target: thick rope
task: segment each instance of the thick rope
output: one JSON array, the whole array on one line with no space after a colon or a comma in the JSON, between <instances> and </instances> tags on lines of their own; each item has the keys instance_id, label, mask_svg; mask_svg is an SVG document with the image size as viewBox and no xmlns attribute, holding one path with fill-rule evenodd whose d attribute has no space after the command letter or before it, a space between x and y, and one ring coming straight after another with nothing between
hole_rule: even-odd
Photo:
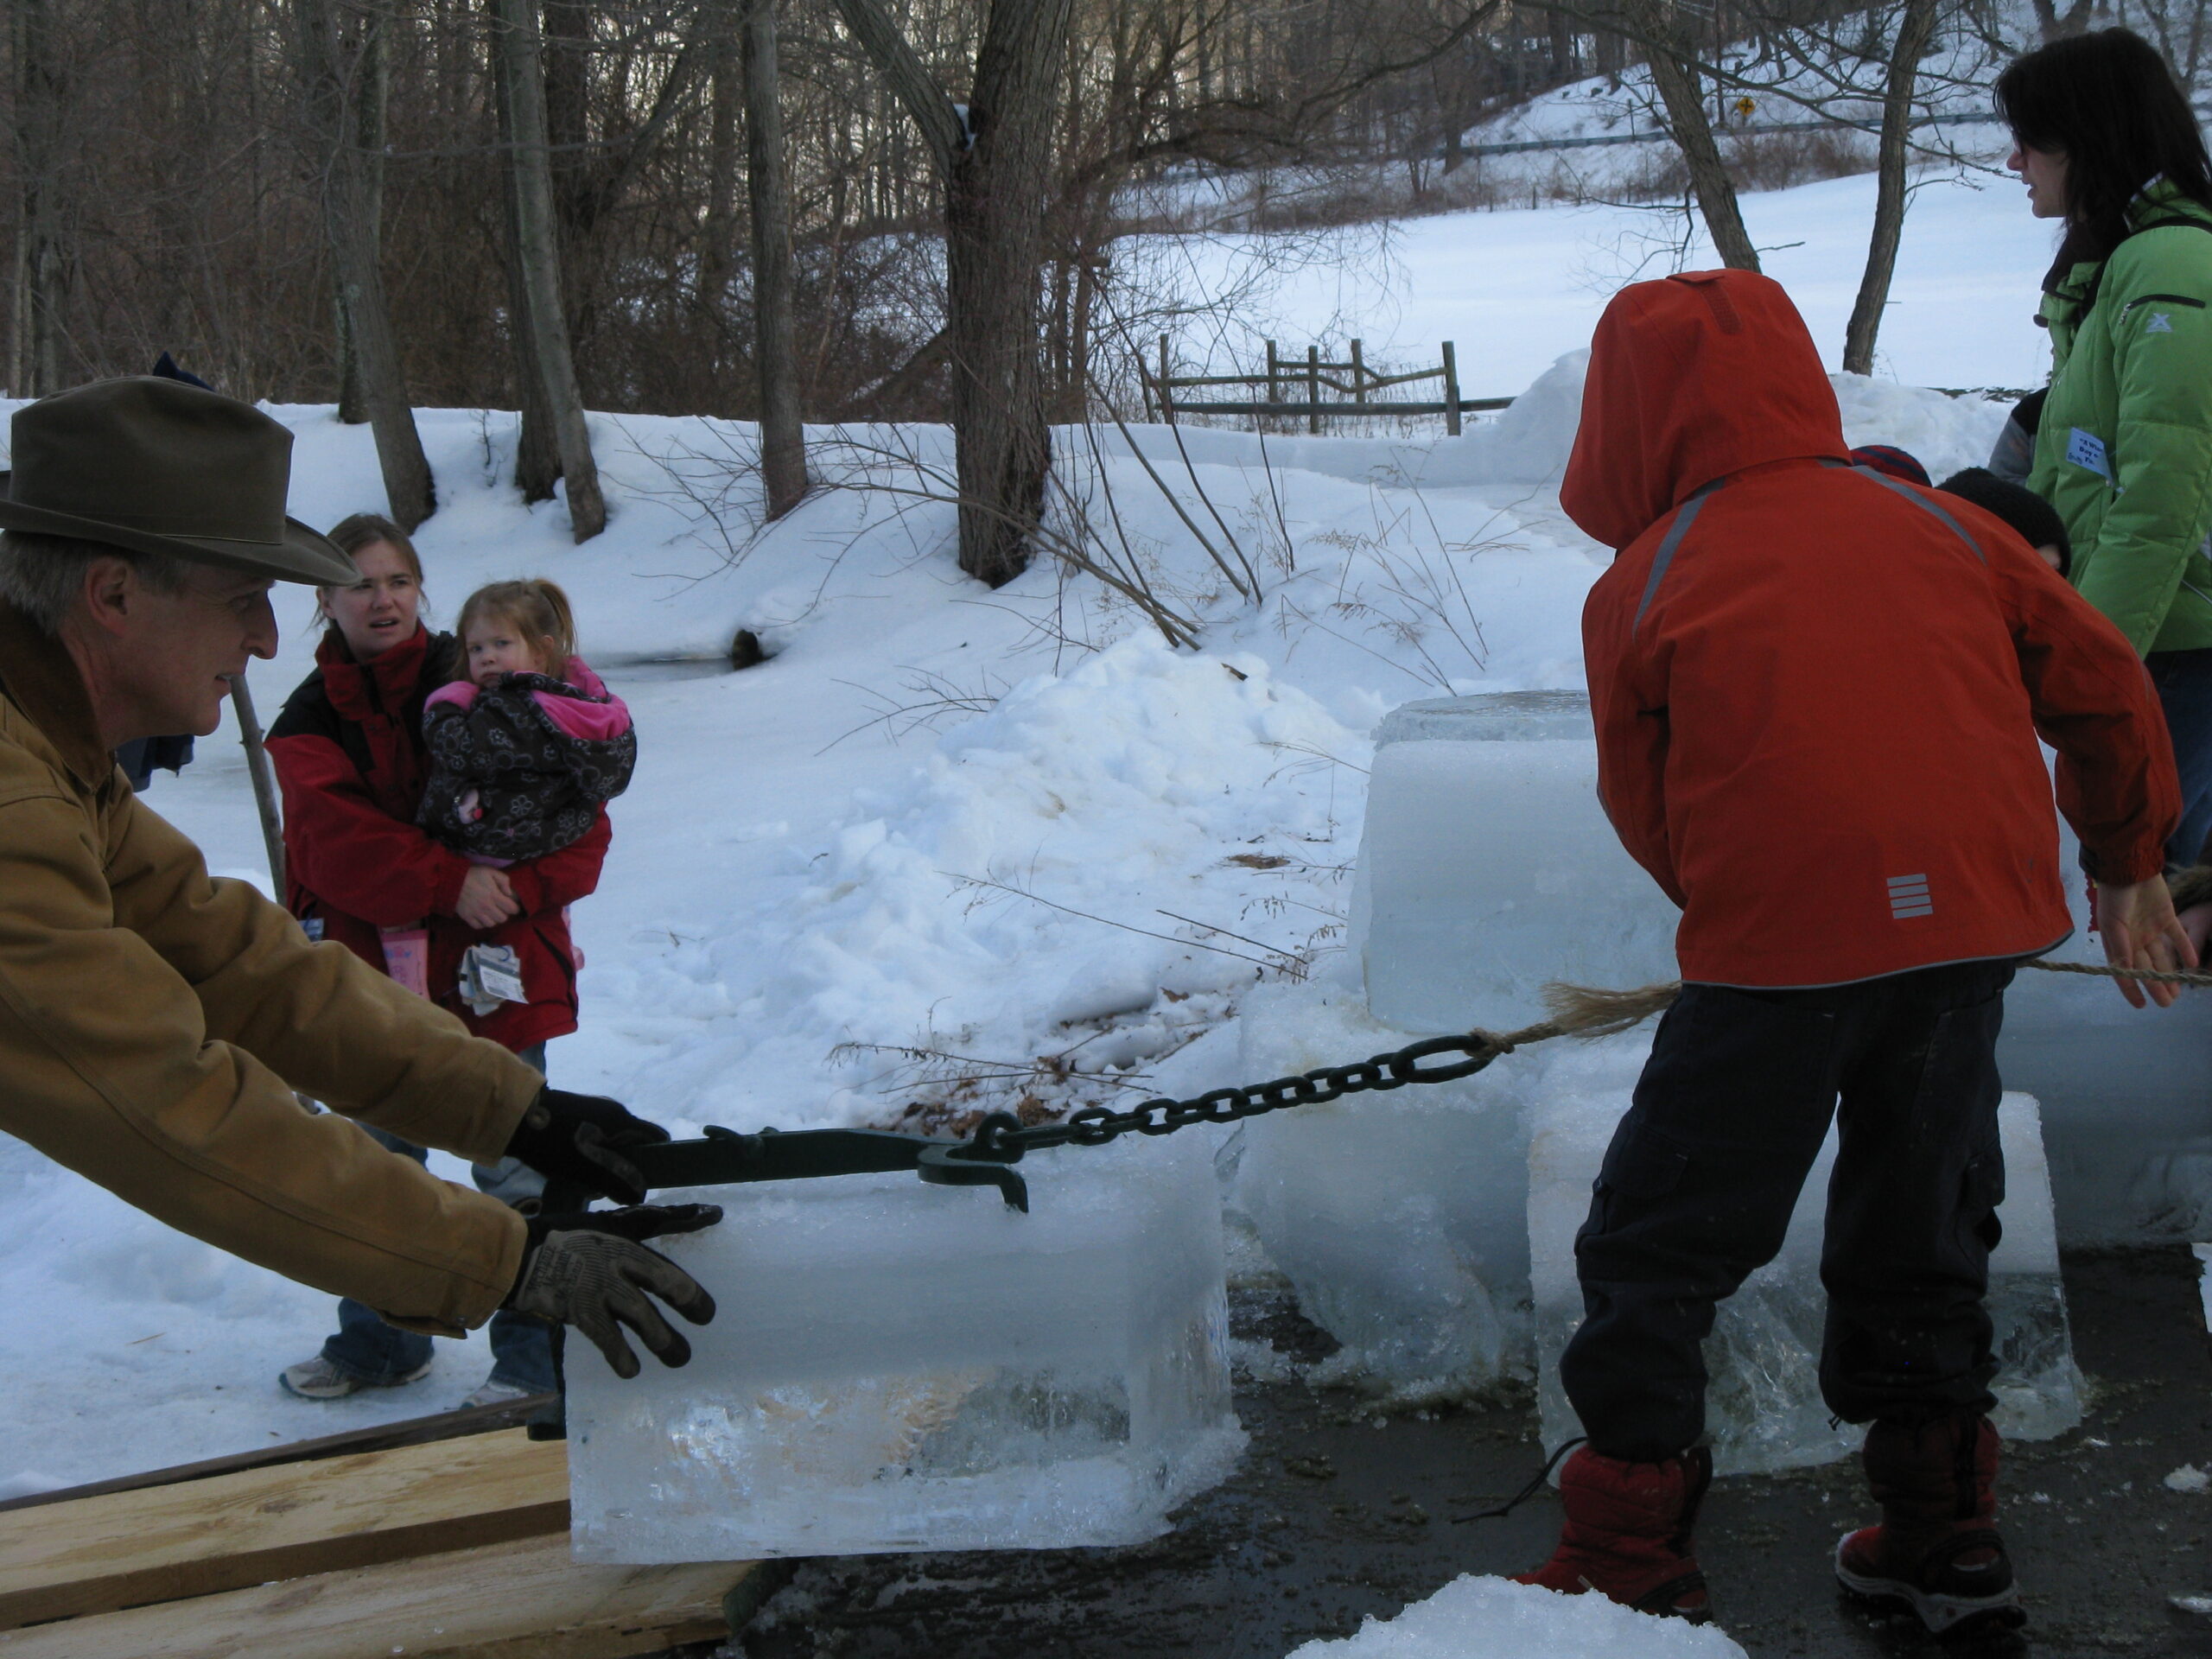
<instances>
[{"instance_id":1,"label":"thick rope","mask_svg":"<svg viewBox=\"0 0 2212 1659\"><path fill-rule=\"evenodd\" d=\"M1560 1035L1573 1035L1587 1039L1625 1031L1670 1007L1681 990L1681 982L1666 982L1622 991L1554 982L1545 986L1541 995L1550 1018L1541 1024L1502 1036L1479 1033L1503 1053L1518 1045ZM2196 987L2212 987L2212 972L2135 969L2104 964L2029 958L2020 965L2044 971Z\"/></svg>"}]
</instances>

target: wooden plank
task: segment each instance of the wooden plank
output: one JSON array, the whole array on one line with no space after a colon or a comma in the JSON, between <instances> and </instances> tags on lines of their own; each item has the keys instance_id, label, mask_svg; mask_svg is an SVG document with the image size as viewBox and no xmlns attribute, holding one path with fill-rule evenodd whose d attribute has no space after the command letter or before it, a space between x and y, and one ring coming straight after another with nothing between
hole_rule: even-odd
<instances>
[{"instance_id":1,"label":"wooden plank","mask_svg":"<svg viewBox=\"0 0 2212 1659\"><path fill-rule=\"evenodd\" d=\"M423 1555L568 1531L569 1514L565 1442L532 1442L520 1428L499 1433L251 1471L0 1516L0 1628L71 1617Z\"/></svg>"},{"instance_id":2,"label":"wooden plank","mask_svg":"<svg viewBox=\"0 0 2212 1659\"><path fill-rule=\"evenodd\" d=\"M10 1659L612 1659L727 1636L723 1597L754 1571L748 1562L638 1567L578 1566L563 1535L518 1541L237 1590L216 1595L0 1632L0 1655Z\"/></svg>"},{"instance_id":3,"label":"wooden plank","mask_svg":"<svg viewBox=\"0 0 2212 1659\"><path fill-rule=\"evenodd\" d=\"M503 1403L429 1414L311 1439L285 1442L243 1452L0 1501L0 1513L80 1499L105 1493L137 1490L281 1464L308 1461L350 1453L422 1444L511 1428L560 1398L550 1392Z\"/></svg>"}]
</instances>

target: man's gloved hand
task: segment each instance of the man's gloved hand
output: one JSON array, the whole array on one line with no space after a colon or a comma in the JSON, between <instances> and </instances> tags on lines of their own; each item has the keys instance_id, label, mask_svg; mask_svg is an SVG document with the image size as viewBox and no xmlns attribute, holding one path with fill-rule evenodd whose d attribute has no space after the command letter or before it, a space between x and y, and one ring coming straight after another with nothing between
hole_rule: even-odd
<instances>
[{"instance_id":1,"label":"man's gloved hand","mask_svg":"<svg viewBox=\"0 0 2212 1659\"><path fill-rule=\"evenodd\" d=\"M591 1194L632 1205L643 1204L648 1192L641 1173L622 1153L628 1148L668 1141L668 1131L632 1114L611 1098L575 1094L548 1086L526 1111L505 1148L505 1155L515 1157L553 1182L581 1186Z\"/></svg>"},{"instance_id":2,"label":"man's gloved hand","mask_svg":"<svg viewBox=\"0 0 2212 1659\"><path fill-rule=\"evenodd\" d=\"M640 1241L666 1234L695 1231L720 1222L722 1210L712 1205L682 1205L532 1217L522 1267L504 1305L518 1312L574 1327L598 1347L619 1377L633 1379L642 1368L620 1328L626 1324L653 1354L669 1367L681 1367L690 1358L690 1345L664 1318L647 1294L658 1297L693 1325L706 1325L715 1316L714 1299L690 1274Z\"/></svg>"}]
</instances>

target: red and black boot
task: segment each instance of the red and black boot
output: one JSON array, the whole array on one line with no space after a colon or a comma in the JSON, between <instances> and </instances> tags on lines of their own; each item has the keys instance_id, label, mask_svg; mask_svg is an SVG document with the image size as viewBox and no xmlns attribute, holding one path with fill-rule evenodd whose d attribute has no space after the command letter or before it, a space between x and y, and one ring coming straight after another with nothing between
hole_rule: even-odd
<instances>
[{"instance_id":1,"label":"red and black boot","mask_svg":"<svg viewBox=\"0 0 2212 1659\"><path fill-rule=\"evenodd\" d=\"M1705 1580L1692 1554L1692 1530L1711 1477L1711 1455L1702 1446L1660 1462L1630 1462L1602 1456L1586 1445L1577 1450L1560 1470L1560 1495L1565 1515L1560 1539L1549 1561L1515 1580L1568 1593L1593 1591L1638 1611L1703 1624L1711 1618Z\"/></svg>"},{"instance_id":2,"label":"red and black boot","mask_svg":"<svg viewBox=\"0 0 2212 1659\"><path fill-rule=\"evenodd\" d=\"M1878 1421L1869 1430L1862 1456L1872 1495L1882 1507L1882 1522L1844 1536L1837 1548L1836 1573L1844 1587L1861 1597L1910 1607L1930 1632L1941 1635L1968 1624L2012 1629L2024 1623L2011 1564L1995 1523L1994 1480L2002 1441L1986 1417L1960 1414L1915 1427Z\"/></svg>"}]
</instances>

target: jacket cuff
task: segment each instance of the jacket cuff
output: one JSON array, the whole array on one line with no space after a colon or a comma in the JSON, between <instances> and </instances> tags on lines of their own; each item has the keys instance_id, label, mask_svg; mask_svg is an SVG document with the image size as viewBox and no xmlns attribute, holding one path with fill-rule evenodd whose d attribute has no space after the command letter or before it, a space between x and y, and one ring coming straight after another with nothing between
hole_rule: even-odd
<instances>
[{"instance_id":1,"label":"jacket cuff","mask_svg":"<svg viewBox=\"0 0 2212 1659\"><path fill-rule=\"evenodd\" d=\"M431 1314L402 1315L377 1309L379 1319L397 1327L435 1337L458 1338L485 1324L504 1304L520 1273L528 1233L527 1224L519 1213L499 1205L504 1236L494 1264L493 1285L472 1280L456 1281L445 1306Z\"/></svg>"},{"instance_id":2,"label":"jacket cuff","mask_svg":"<svg viewBox=\"0 0 2212 1659\"><path fill-rule=\"evenodd\" d=\"M2120 855L2107 850L2093 853L2085 849L2082 861L2086 871L2098 885L2115 887L2132 886L2162 874L2164 868L2163 843L2158 843Z\"/></svg>"},{"instance_id":3,"label":"jacket cuff","mask_svg":"<svg viewBox=\"0 0 2212 1659\"><path fill-rule=\"evenodd\" d=\"M465 857L442 849L442 855L432 894L431 907L434 913L448 916L455 915L458 899L462 886L469 872L474 867Z\"/></svg>"}]
</instances>

